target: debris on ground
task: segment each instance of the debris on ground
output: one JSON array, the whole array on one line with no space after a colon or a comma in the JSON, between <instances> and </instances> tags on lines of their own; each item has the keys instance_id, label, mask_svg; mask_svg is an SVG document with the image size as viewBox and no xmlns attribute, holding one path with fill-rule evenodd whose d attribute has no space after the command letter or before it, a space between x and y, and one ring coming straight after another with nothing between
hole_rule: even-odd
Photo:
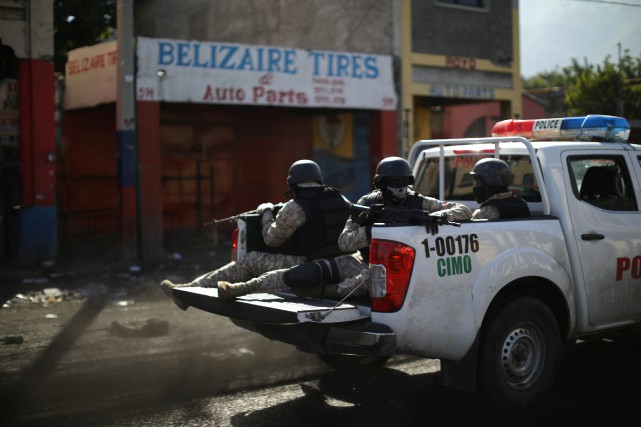
<instances>
[{"instance_id":1,"label":"debris on ground","mask_svg":"<svg viewBox=\"0 0 641 427\"><path fill-rule=\"evenodd\" d=\"M0 340L1 341L5 344L22 344L24 341L23 337L18 335L19 336L5 336L1 339Z\"/></svg>"},{"instance_id":2,"label":"debris on ground","mask_svg":"<svg viewBox=\"0 0 641 427\"><path fill-rule=\"evenodd\" d=\"M169 322L152 318L140 323L135 323L115 321L111 322L110 334L124 338L137 337L155 337L167 335L169 332Z\"/></svg>"}]
</instances>

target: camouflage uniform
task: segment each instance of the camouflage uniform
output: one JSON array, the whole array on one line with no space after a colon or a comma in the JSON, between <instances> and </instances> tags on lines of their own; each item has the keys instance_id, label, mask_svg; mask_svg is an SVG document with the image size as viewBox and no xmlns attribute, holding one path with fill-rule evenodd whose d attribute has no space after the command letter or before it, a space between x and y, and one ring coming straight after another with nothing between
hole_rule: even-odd
<instances>
[{"instance_id":1,"label":"camouflage uniform","mask_svg":"<svg viewBox=\"0 0 641 427\"><path fill-rule=\"evenodd\" d=\"M348 296L357 296L366 295L369 289L366 283L369 276L369 271L359 252L343 255L334 258L337 264L342 280L338 283L324 286L320 285L304 288L293 288L284 283L284 275L290 268L284 268L267 272L246 282L255 284L251 292L291 292L300 296L336 297L337 298ZM321 263L328 263L328 260L323 259L314 261ZM233 285L238 285L238 283L233 283Z\"/></svg>"},{"instance_id":2,"label":"camouflage uniform","mask_svg":"<svg viewBox=\"0 0 641 427\"><path fill-rule=\"evenodd\" d=\"M284 280L285 273L292 267L308 261L305 256L285 256L277 255L279 260L273 260L271 265L275 266L257 274L242 276L236 274L233 278L230 274L222 275L215 272L209 274L215 275L206 279L229 282L234 288L246 284L251 284L251 292L291 292L303 296L343 297L351 293L351 296L366 295L369 289L364 284L367 280L369 272L362 272L367 265L359 252L350 251L354 253L348 253L334 257L341 280L339 283L315 286L302 289L289 287ZM305 211L297 204L288 202L279 212L275 220L270 211L266 211L261 218L262 232L266 245L274 247L279 246L292 237L294 232L306 222ZM243 265L247 262L245 257L249 257L263 259L266 254L258 252L254 256L250 251L242 260ZM329 264L328 259L317 259L312 262ZM276 266L276 262L286 261L286 265ZM247 268L243 270L251 270L256 274L256 269ZM234 271L240 271L237 267Z\"/></svg>"},{"instance_id":3,"label":"camouflage uniform","mask_svg":"<svg viewBox=\"0 0 641 427\"><path fill-rule=\"evenodd\" d=\"M475 210L472 217L474 219L488 219L488 220L500 218L500 213L498 208L494 206L481 204L480 207ZM489 197L486 201L497 199L504 199L512 197L512 193L513 192L509 191L495 194Z\"/></svg>"},{"instance_id":4,"label":"camouflage uniform","mask_svg":"<svg viewBox=\"0 0 641 427\"><path fill-rule=\"evenodd\" d=\"M294 255L278 254L256 251L250 251L235 262L233 261L218 269L200 276L191 282L191 286L216 287L219 281L236 282L242 282L250 280L270 271L284 269L306 262L306 257L302 255ZM271 247L279 246L290 238L298 228L306 222L305 210L293 200L290 200L283 205L275 219L271 210L266 210L261 217L262 235L266 244Z\"/></svg>"}]
</instances>

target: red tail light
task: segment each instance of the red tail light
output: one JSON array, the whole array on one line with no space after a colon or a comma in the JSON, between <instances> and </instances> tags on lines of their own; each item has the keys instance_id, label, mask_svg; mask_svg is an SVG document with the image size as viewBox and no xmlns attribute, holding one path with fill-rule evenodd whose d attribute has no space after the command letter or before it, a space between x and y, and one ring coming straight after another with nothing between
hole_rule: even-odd
<instances>
[{"instance_id":1,"label":"red tail light","mask_svg":"<svg viewBox=\"0 0 641 427\"><path fill-rule=\"evenodd\" d=\"M239 234L239 229L235 228L232 234L231 253L231 260L233 261L237 261L238 240Z\"/></svg>"},{"instance_id":2,"label":"red tail light","mask_svg":"<svg viewBox=\"0 0 641 427\"><path fill-rule=\"evenodd\" d=\"M370 268L372 272L378 268L378 272L383 271L383 275L378 275L379 279L384 277L384 289L380 292L372 292L372 310L380 312L391 312L398 311L402 306L407 293L414 263L415 251L412 247L397 242L389 241L385 241L373 239L370 248ZM371 287L374 291L375 284ZM372 274L372 280L376 274Z\"/></svg>"}]
</instances>

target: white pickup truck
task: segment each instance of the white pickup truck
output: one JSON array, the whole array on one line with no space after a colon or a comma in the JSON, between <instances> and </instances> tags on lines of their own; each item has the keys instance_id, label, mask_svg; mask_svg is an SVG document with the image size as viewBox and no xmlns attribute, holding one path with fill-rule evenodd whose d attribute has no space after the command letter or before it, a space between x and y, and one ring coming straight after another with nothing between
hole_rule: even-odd
<instances>
[{"instance_id":1,"label":"white pickup truck","mask_svg":"<svg viewBox=\"0 0 641 427\"><path fill-rule=\"evenodd\" d=\"M173 297L193 307L228 317L239 326L317 354L333 367L381 364L397 353L441 360L441 380L444 385L465 390L478 390L499 408L508 410L531 406L541 401L553 389L564 345L585 339L627 332L641 325L641 145L627 143L630 127L624 118L593 115L584 117L536 120L507 120L496 124L491 138L420 141L413 146L408 156L416 178L414 188L426 195L463 202L475 209L470 172L478 158L497 156L511 164L514 179L511 189L527 200L533 216L524 219L463 221L459 227L442 224L434 235L427 227L410 223L374 224L370 252L370 298L340 301L317 298L300 298L290 294L252 294L232 300L218 299L216 288L174 288ZM248 217L241 221L234 246L240 253L251 248L250 223L257 221Z\"/></svg>"}]
</instances>

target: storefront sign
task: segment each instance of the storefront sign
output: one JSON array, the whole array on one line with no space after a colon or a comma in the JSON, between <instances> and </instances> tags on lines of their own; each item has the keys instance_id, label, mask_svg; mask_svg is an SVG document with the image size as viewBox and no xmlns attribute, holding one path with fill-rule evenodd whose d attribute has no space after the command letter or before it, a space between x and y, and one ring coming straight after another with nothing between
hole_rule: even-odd
<instances>
[{"instance_id":1,"label":"storefront sign","mask_svg":"<svg viewBox=\"0 0 641 427\"><path fill-rule=\"evenodd\" d=\"M268 46L244 45L231 43L187 41L138 37L137 42L137 100L144 101L185 102L223 104L267 105L289 107L320 107L392 110L396 108L397 99L394 86L391 56L341 52L308 50Z\"/></svg>"},{"instance_id":2,"label":"storefront sign","mask_svg":"<svg viewBox=\"0 0 641 427\"><path fill-rule=\"evenodd\" d=\"M111 41L91 46L80 48L69 51L66 67L65 86L65 108L69 109L94 106L105 103L115 102L117 91L116 81L117 77L117 41Z\"/></svg>"},{"instance_id":3,"label":"storefront sign","mask_svg":"<svg viewBox=\"0 0 641 427\"><path fill-rule=\"evenodd\" d=\"M429 84L429 87L427 95L433 97L460 98L479 99L492 100L496 99L495 88L490 87L486 87L466 85L438 84Z\"/></svg>"}]
</instances>

